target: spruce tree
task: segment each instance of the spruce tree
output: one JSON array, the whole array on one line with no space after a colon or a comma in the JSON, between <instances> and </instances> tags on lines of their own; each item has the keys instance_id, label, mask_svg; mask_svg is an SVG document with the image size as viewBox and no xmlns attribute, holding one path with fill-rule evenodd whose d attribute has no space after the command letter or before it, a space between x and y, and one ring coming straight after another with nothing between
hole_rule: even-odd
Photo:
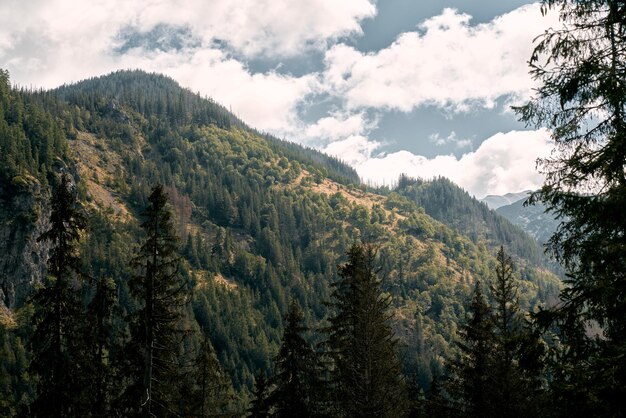
<instances>
[{"instance_id":1,"label":"spruce tree","mask_svg":"<svg viewBox=\"0 0 626 418\"><path fill-rule=\"evenodd\" d=\"M296 301L292 300L285 318L285 327L281 344L278 354L275 359L275 371L272 380L274 387L271 397L271 402L274 407L274 417L300 417L305 418L314 416L316 411L315 397L314 393L317 385L316 378L318 371L316 367L316 354L311 346L305 339L304 334L308 329L303 323L304 315Z\"/></svg>"},{"instance_id":2,"label":"spruce tree","mask_svg":"<svg viewBox=\"0 0 626 418\"><path fill-rule=\"evenodd\" d=\"M52 195L51 202L50 229L37 238L39 242L50 242L52 247L48 261L48 271L43 286L39 288L33 298L35 331L31 341L33 353L31 370L37 377L37 397L32 407L32 411L35 416L50 417L65 417L81 415L80 406L80 372L77 367L81 347L80 328L82 309L79 286L79 257L77 251L77 244L85 224L85 219L79 206L74 188L68 175L63 174Z\"/></svg>"},{"instance_id":3,"label":"spruce tree","mask_svg":"<svg viewBox=\"0 0 626 418\"><path fill-rule=\"evenodd\" d=\"M255 382L253 394L254 396L250 406L247 411L249 418L266 418L270 416L270 403L269 399L270 391L270 384L263 371L261 371L255 378Z\"/></svg>"},{"instance_id":4,"label":"spruce tree","mask_svg":"<svg viewBox=\"0 0 626 418\"><path fill-rule=\"evenodd\" d=\"M376 251L373 245L365 244L355 244L348 250L348 261L339 268L340 280L336 283L332 294L333 300L330 306L334 311L329 319L328 340L329 354L333 361L332 380L335 402L340 414L347 417L403 417L407 411L407 396L399 362L396 352L396 343L389 321L391 316L388 312L391 298L382 293L376 267Z\"/></svg>"},{"instance_id":5,"label":"spruce tree","mask_svg":"<svg viewBox=\"0 0 626 418\"><path fill-rule=\"evenodd\" d=\"M84 397L85 405L83 409L93 417L106 417L111 415L110 409L115 385L114 376L115 368L111 360L111 352L115 349L114 345L113 324L113 315L117 305L117 300L115 294L116 289L114 281L109 278L101 278L96 282L94 296L87 307L86 318L84 322L85 328L82 332L86 347L81 356L83 381L86 383L84 389L88 391L89 395Z\"/></svg>"},{"instance_id":6,"label":"spruce tree","mask_svg":"<svg viewBox=\"0 0 626 418\"><path fill-rule=\"evenodd\" d=\"M626 173L624 169L626 158L626 3L621 0L588 1L542 0L542 13L549 13L554 9L563 24L549 29L540 38L531 58L531 72L540 85L535 96L527 105L517 109L523 120L530 124L550 129L556 149L552 156L539 162L547 178L541 190L532 196L531 201L541 200L562 222L549 243L549 249L568 271L561 297L562 302L554 309L541 313L542 323L552 322L558 324L562 340L579 347L563 347L562 359L575 361L555 375L562 377L561 388L569 387L571 396L559 391L562 405L580 403L580 394L587 392L587 410L597 415L626 416L626 315L626 217L622 215L626 202ZM584 328L601 330L595 333L579 334Z\"/></svg>"},{"instance_id":7,"label":"spruce tree","mask_svg":"<svg viewBox=\"0 0 626 418\"><path fill-rule=\"evenodd\" d=\"M481 283L477 280L469 310L470 315L467 322L463 327L461 333L461 340L458 344L461 352L459 358L452 366L452 372L453 378L450 391L460 403L457 409L461 411L462 415L474 417L495 416L491 403L493 386L492 381L494 348L493 320L490 308L482 292Z\"/></svg>"},{"instance_id":8,"label":"spruce tree","mask_svg":"<svg viewBox=\"0 0 626 418\"><path fill-rule=\"evenodd\" d=\"M534 415L538 413L538 396L542 388L543 361L544 353L543 345L537 332L533 330L521 311L517 295L519 284L515 274L513 261L501 245L496 257L495 277L489 288L494 306L493 319L495 334L495 355L493 365L494 369L493 376L494 380L491 404L499 414L512 417Z\"/></svg>"},{"instance_id":9,"label":"spruce tree","mask_svg":"<svg viewBox=\"0 0 626 418\"><path fill-rule=\"evenodd\" d=\"M423 407L413 416L423 416L431 418L449 418L458 415L457 412L452 405L439 376L435 375L430 383L430 386L424 401Z\"/></svg>"},{"instance_id":10,"label":"spruce tree","mask_svg":"<svg viewBox=\"0 0 626 418\"><path fill-rule=\"evenodd\" d=\"M519 305L517 295L517 284L513 276L513 262L501 246L496 256L495 279L490 286L491 295L494 305L493 322L496 333L495 355L493 365L493 373L494 383L492 388L494 392L491 401L495 410L502 415L511 417L521 415L520 410L522 406L519 399L523 390L520 372L517 366L517 354L519 347L521 331L521 322Z\"/></svg>"},{"instance_id":11,"label":"spruce tree","mask_svg":"<svg viewBox=\"0 0 626 418\"><path fill-rule=\"evenodd\" d=\"M172 414L176 409L174 397L176 391L171 389L175 386L179 372L176 360L182 338L182 332L179 326L182 315L182 307L186 302L186 284L180 272L180 258L177 253L178 241L172 220L172 213L162 186L157 184L148 198L150 204L143 213L144 221L141 225L146 235L133 264L139 273L132 278L130 289L139 307L131 316L131 340L128 347L129 363L127 370L129 385L121 406L121 413L125 415L152 416L166 416Z\"/></svg>"},{"instance_id":12,"label":"spruce tree","mask_svg":"<svg viewBox=\"0 0 626 418\"><path fill-rule=\"evenodd\" d=\"M232 397L232 388L217 358L209 337L208 332L203 332L203 337L196 356L192 364L191 376L193 385L190 393L182 393L181 398L182 402L191 406L192 416L204 418L207 417L219 416L224 415Z\"/></svg>"}]
</instances>

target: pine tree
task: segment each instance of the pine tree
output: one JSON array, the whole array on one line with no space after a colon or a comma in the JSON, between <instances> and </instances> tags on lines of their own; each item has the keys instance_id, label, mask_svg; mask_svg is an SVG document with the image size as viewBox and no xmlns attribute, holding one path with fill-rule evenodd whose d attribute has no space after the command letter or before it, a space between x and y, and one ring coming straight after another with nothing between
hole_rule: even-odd
<instances>
[{"instance_id":1,"label":"pine tree","mask_svg":"<svg viewBox=\"0 0 626 418\"><path fill-rule=\"evenodd\" d=\"M314 416L316 409L314 392L317 385L316 354L310 344L305 340L304 335L308 329L303 323L304 316L297 302L293 299L285 319L285 327L281 344L278 354L275 359L275 373L272 379L274 386L271 397L271 402L274 407L274 417L300 417L304 418Z\"/></svg>"},{"instance_id":2,"label":"pine tree","mask_svg":"<svg viewBox=\"0 0 626 418\"><path fill-rule=\"evenodd\" d=\"M113 315L117 302L115 295L115 282L109 278L101 278L96 282L94 295L87 307L85 328L82 332L86 347L81 354L82 377L89 395L84 397L86 404L84 408L92 417L109 417L114 383L113 377L114 373L114 367L111 361L110 354L113 349Z\"/></svg>"},{"instance_id":3,"label":"pine tree","mask_svg":"<svg viewBox=\"0 0 626 418\"><path fill-rule=\"evenodd\" d=\"M255 378L254 397L248 410L247 410L249 418L266 418L270 416L270 403L269 399L270 393L270 384L262 370Z\"/></svg>"},{"instance_id":4,"label":"pine tree","mask_svg":"<svg viewBox=\"0 0 626 418\"><path fill-rule=\"evenodd\" d=\"M81 347L80 328L82 309L78 278L79 258L77 252L77 243L85 223L85 219L79 207L69 176L64 174L54 190L51 200L50 228L37 239L41 242L49 241L52 245L48 262L48 274L43 286L36 293L33 299L35 331L32 340L33 359L31 365L32 372L38 377L37 398L31 408L36 416L55 417L66 417L80 415L79 405L81 398L75 394L80 393L79 372L76 367Z\"/></svg>"},{"instance_id":5,"label":"pine tree","mask_svg":"<svg viewBox=\"0 0 626 418\"><path fill-rule=\"evenodd\" d=\"M334 363L333 378L334 390L336 395L335 402L343 416L352 417L400 417L407 413L407 397L396 350L396 343L389 323L390 315L388 311L391 297L383 295L375 266L376 250L371 244L355 244L348 250L348 261L338 268L340 279L335 285L331 307L335 311L329 319L328 340L329 354Z\"/></svg>"},{"instance_id":6,"label":"pine tree","mask_svg":"<svg viewBox=\"0 0 626 418\"><path fill-rule=\"evenodd\" d=\"M626 414L626 317L626 217L622 216L626 203L626 173L624 169L626 157L626 3L621 0L587 1L542 0L542 13L556 9L563 24L548 30L540 39L530 60L533 77L541 83L536 95L527 105L517 109L523 121L550 129L557 153L539 163L546 175L546 181L541 190L532 196L531 201L541 200L562 222L549 243L549 249L568 271L566 286L561 293L562 302L552 312L552 322L557 322L561 331L572 330L572 335L560 339L580 347L564 347L562 359L566 362L571 352L578 363L560 370L573 372L564 376L561 387L570 387L571 396L559 391L563 405L580 403L580 393L588 392L587 410L597 415L622 416ZM578 334L583 327L601 329L600 338ZM543 312L542 323L549 319L548 312ZM589 355L586 359L579 358L582 353Z\"/></svg>"},{"instance_id":7,"label":"pine tree","mask_svg":"<svg viewBox=\"0 0 626 418\"><path fill-rule=\"evenodd\" d=\"M143 214L145 220L141 225L147 235L133 263L140 273L132 278L131 291L139 306L131 318L131 339L128 349L130 363L128 369L130 386L126 392L121 408L124 415L135 414L148 417L171 415L176 408L173 397L177 391L171 389L175 384L178 374L176 358L183 333L179 328L182 312L181 307L186 303L185 288L186 283L180 273L180 258L177 253L178 241L173 224L171 211L167 203L167 197L161 185L156 185L148 199L150 204Z\"/></svg>"},{"instance_id":8,"label":"pine tree","mask_svg":"<svg viewBox=\"0 0 626 418\"><path fill-rule=\"evenodd\" d=\"M517 366L517 353L519 349L521 331L521 322L519 305L517 297L517 284L513 276L513 261L504 251L502 245L496 256L496 273L494 282L490 286L491 295L494 304L493 321L496 333L495 355L493 365L493 372L494 382L491 402L495 410L504 416L512 417L521 415L521 403L520 398L523 390L520 372Z\"/></svg>"},{"instance_id":9,"label":"pine tree","mask_svg":"<svg viewBox=\"0 0 626 418\"><path fill-rule=\"evenodd\" d=\"M542 389L542 382L544 350L540 337L524 317L519 305L518 296L518 280L514 274L514 265L511 257L507 255L501 245L496 257L496 272L495 279L490 287L491 297L494 304L493 322L495 327L495 334L494 381L492 405L499 414L512 417L535 415L539 413L538 406L538 396Z\"/></svg>"},{"instance_id":10,"label":"pine tree","mask_svg":"<svg viewBox=\"0 0 626 418\"><path fill-rule=\"evenodd\" d=\"M464 415L473 417L496 416L492 411L491 400L493 385L492 380L494 345L493 321L491 311L481 290L481 283L477 280L471 304L469 308L470 316L467 323L463 326L459 346L461 353L460 358L452 365L452 372L451 391L460 402L460 409Z\"/></svg>"},{"instance_id":11,"label":"pine tree","mask_svg":"<svg viewBox=\"0 0 626 418\"><path fill-rule=\"evenodd\" d=\"M191 394L182 394L182 402L191 404L193 408L193 415L201 418L217 416L224 414L232 397L230 383L225 375L217 358L208 333L204 332L203 339L193 365L192 376L194 385Z\"/></svg>"},{"instance_id":12,"label":"pine tree","mask_svg":"<svg viewBox=\"0 0 626 418\"><path fill-rule=\"evenodd\" d=\"M29 388L31 383L26 372L25 355L24 348L14 334L14 330L0 318L0 416L10 418L18 417L27 415L27 408L29 401L28 392L19 389Z\"/></svg>"},{"instance_id":13,"label":"pine tree","mask_svg":"<svg viewBox=\"0 0 626 418\"><path fill-rule=\"evenodd\" d=\"M455 410L451 405L451 403L446 394L440 379L436 374L430 383L430 386L422 409L424 414L417 416L425 416L431 418L448 418L456 416Z\"/></svg>"}]
</instances>

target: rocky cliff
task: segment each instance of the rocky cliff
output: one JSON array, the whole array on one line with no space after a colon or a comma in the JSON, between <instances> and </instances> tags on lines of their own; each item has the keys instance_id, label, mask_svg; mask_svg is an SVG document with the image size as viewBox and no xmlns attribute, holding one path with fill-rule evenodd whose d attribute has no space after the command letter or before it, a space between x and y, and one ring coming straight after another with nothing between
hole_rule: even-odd
<instances>
[{"instance_id":1,"label":"rocky cliff","mask_svg":"<svg viewBox=\"0 0 626 418\"><path fill-rule=\"evenodd\" d=\"M0 187L0 255L0 304L10 308L20 305L28 296L35 283L42 280L50 245L46 243L37 243L37 237L47 229L49 216L48 194L42 191L42 187L36 179L21 177L16 177L10 187Z\"/></svg>"}]
</instances>

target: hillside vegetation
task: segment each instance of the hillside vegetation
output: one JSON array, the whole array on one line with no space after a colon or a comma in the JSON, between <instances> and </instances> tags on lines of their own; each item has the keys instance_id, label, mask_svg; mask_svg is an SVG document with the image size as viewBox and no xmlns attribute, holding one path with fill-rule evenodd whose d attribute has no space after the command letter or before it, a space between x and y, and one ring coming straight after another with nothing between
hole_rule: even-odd
<instances>
[{"instance_id":1,"label":"hillside vegetation","mask_svg":"<svg viewBox=\"0 0 626 418\"><path fill-rule=\"evenodd\" d=\"M377 245L382 292L390 296L391 326L398 340L405 374L415 376L423 389L444 372L444 364L456 354L457 331L466 318L466 309L475 281L489 282L494 273L496 247L503 244L514 256L520 281L519 304L527 310L555 299L560 280L550 272L539 247L528 236L444 179L426 182L404 178L392 193L374 193L361 184L355 171L335 158L256 132L213 101L183 89L166 76L126 70L42 93L11 89L7 73L0 81L0 236L21 238L3 240L0 258L3 304L11 309L0 316L7 331L0 342L5 369L25 371L31 354L27 342L31 335L32 293L42 279L49 248L36 239L48 226L50 187L61 172L72 176L88 219L78 245L82 272L92 278L111 278L119 306L109 338L124 339L128 332L124 317L136 307L128 284L135 273L131 262L142 240L141 213L150 203L147 199L156 183L163 185L172 209L189 299L184 318L208 340L235 394L226 409L243 412L252 390L255 376L262 370L269 374L281 340L284 317L293 298L302 309L304 323L314 331L326 327L333 284L338 280L337 265L345 262L350 245L361 241ZM32 383L22 374L0 385L15 396L23 409L34 396ZM93 293L82 294L86 306L93 299ZM319 333L311 333L310 343L319 342ZM417 341L424 340L425 347L416 350ZM203 339L198 337L192 344L199 347Z\"/></svg>"}]
</instances>

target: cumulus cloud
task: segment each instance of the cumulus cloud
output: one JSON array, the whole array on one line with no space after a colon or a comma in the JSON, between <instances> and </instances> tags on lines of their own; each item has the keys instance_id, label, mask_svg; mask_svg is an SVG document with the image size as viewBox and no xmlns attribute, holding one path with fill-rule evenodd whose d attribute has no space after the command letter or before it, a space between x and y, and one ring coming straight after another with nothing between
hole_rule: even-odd
<instances>
[{"instance_id":1,"label":"cumulus cloud","mask_svg":"<svg viewBox=\"0 0 626 418\"><path fill-rule=\"evenodd\" d=\"M380 155L381 142L369 138L383 112L390 109L407 112L423 105L434 105L454 111L465 110L474 105L491 108L497 99L526 96L532 87L525 63L530 54L532 37L555 22L539 18L536 5L522 7L485 24L473 25L469 16L450 9L420 24L416 31L400 34L393 44L377 52L364 53L344 44L329 46L346 36L361 33L360 21L376 15L375 0L312 0L306 3L283 0L211 0L159 0L149 3L115 0L76 3L68 0L5 0L0 3L0 61L19 85L47 88L125 68L136 68L168 74L185 86L216 99L253 126L280 136L307 141L355 166L363 178L392 183L401 172L422 177L445 175L478 195L528 189L542 182L534 170L534 159L547 151L546 132L511 132L490 137L478 149L459 158L445 155L430 159L404 151ZM303 55L314 50L325 51L323 71L296 76L273 71L255 73L245 64L250 58L279 58ZM333 103L333 109L310 124L301 120L298 111L312 105L309 99ZM434 143L462 149L471 146L471 142L452 133L446 137L432 137Z\"/></svg>"},{"instance_id":2,"label":"cumulus cloud","mask_svg":"<svg viewBox=\"0 0 626 418\"><path fill-rule=\"evenodd\" d=\"M69 0L35 0L31 1L5 0L0 6L2 29L0 37L0 53L11 45L6 39L19 38L30 32L38 33L53 43L69 38L76 43L84 41L91 43L105 41L100 46L105 48L119 33L148 33L159 25L186 27L205 44L220 42L247 56L265 55L278 56L289 56L298 55L310 48L325 47L327 42L344 36L361 33L360 21L375 16L376 8L373 0L347 0L339 2L331 0L312 0L305 2L295 2L287 0L214 0L210 1L200 0L161 0L148 3L122 0L113 0L79 3Z\"/></svg>"},{"instance_id":3,"label":"cumulus cloud","mask_svg":"<svg viewBox=\"0 0 626 418\"><path fill-rule=\"evenodd\" d=\"M472 141L469 139L465 139L457 138L456 132L452 131L447 137L443 137L438 133L433 134L429 136L429 140L434 143L438 146L441 146L453 144L456 148L460 149L472 146Z\"/></svg>"},{"instance_id":4,"label":"cumulus cloud","mask_svg":"<svg viewBox=\"0 0 626 418\"><path fill-rule=\"evenodd\" d=\"M325 81L333 92L344 99L348 108L360 108L367 107L392 109L408 112L421 105L434 105L460 111L466 110L472 106L494 107L497 99L504 96L528 97L534 85L528 73L526 62L531 55L533 38L544 31L547 27L558 23L554 14L541 20L538 4L530 4L498 17L487 23L471 26L471 17L452 9L445 9L442 14L429 19L418 26L418 30L401 34L390 46L374 53L364 53L344 44L336 44L325 55Z\"/></svg>"},{"instance_id":5,"label":"cumulus cloud","mask_svg":"<svg viewBox=\"0 0 626 418\"><path fill-rule=\"evenodd\" d=\"M334 112L327 116L319 119L305 128L305 137L308 139L317 139L323 142L331 142L345 139L355 135L362 135L366 133L377 126L377 122L376 118L370 118L363 112L354 113L344 112Z\"/></svg>"},{"instance_id":6,"label":"cumulus cloud","mask_svg":"<svg viewBox=\"0 0 626 418\"><path fill-rule=\"evenodd\" d=\"M287 0L241 0L237 1L223 0L195 0L183 2L172 0L155 2L148 8L138 6L126 11L127 16L130 11L132 18L130 23L140 28L149 29L162 22L190 26L194 33L206 40L216 40L224 42L237 51L248 56L262 55L283 56L300 55L305 49L324 47L326 42L347 35L361 33L360 20L373 17L377 12L373 0L349 0L338 2L331 0L312 0L305 2L295 2Z\"/></svg>"},{"instance_id":7,"label":"cumulus cloud","mask_svg":"<svg viewBox=\"0 0 626 418\"><path fill-rule=\"evenodd\" d=\"M337 156L343 161L352 166L357 168L368 165L371 160L373 152L381 145L379 142L373 141L362 135L352 135L347 138L342 140L333 142L326 146L324 150L327 154ZM380 172L377 176L379 181L380 177Z\"/></svg>"},{"instance_id":8,"label":"cumulus cloud","mask_svg":"<svg viewBox=\"0 0 626 418\"><path fill-rule=\"evenodd\" d=\"M401 174L427 179L439 176L447 177L477 197L482 197L488 194L501 194L538 188L543 182L543 177L536 169L536 159L548 156L553 147L550 141L550 134L547 130L513 131L505 133L499 133L485 140L476 151L470 152L457 159L454 155L440 155L430 159L404 150L384 155L375 155L376 147L367 147L362 139L354 138L333 144L326 150L331 154L352 162L361 177L376 184L393 184Z\"/></svg>"},{"instance_id":9,"label":"cumulus cloud","mask_svg":"<svg viewBox=\"0 0 626 418\"><path fill-rule=\"evenodd\" d=\"M168 74L185 86L210 96L231 109L250 125L276 134L293 133L294 127L301 125L297 117L297 106L310 94L320 89L318 74L309 74L297 77L274 72L254 73L231 53L233 49L244 55L274 54L278 56L301 53L308 48L320 46L330 39L360 31L359 20L375 15L375 8L369 0L346 1L339 4L326 0L315 0L303 5L281 0L263 3L253 1L233 2L225 0L180 2L175 0L157 1L146 7L143 3L118 0L83 3L57 0L27 2L8 0L0 3L0 62L11 74L13 81L21 85L47 88L110 72L117 69L136 68Z\"/></svg>"},{"instance_id":10,"label":"cumulus cloud","mask_svg":"<svg viewBox=\"0 0 626 418\"><path fill-rule=\"evenodd\" d=\"M300 102L319 89L319 83L315 75L308 75L297 77L283 75L273 72L252 74L241 62L226 56L220 50L196 50L184 63L178 60L177 53L173 54L172 63L168 63L164 53L159 54L159 59L138 57L140 68L152 68L156 64L157 70L166 73L194 91L199 91L212 97L238 115L249 125L279 135L293 133L293 128L299 125L296 109Z\"/></svg>"}]
</instances>

